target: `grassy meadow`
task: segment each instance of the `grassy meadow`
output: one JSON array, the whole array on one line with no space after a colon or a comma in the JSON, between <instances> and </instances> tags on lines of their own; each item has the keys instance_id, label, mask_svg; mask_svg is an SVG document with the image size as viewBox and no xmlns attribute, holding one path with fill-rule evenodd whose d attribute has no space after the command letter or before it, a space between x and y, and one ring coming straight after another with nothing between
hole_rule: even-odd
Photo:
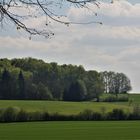
<instances>
[{"instance_id":1,"label":"grassy meadow","mask_svg":"<svg viewBox=\"0 0 140 140\"><path fill-rule=\"evenodd\" d=\"M0 108L14 107L18 107L30 112L41 111L48 111L50 113L55 113L57 112L61 114L77 114L87 109L89 109L95 111L101 111L104 107L106 112L110 111L115 108L121 108L127 111L132 109L130 107L126 105L120 104L106 103L88 102L71 102L53 101L31 101L15 100L9 101L11 100L1 100L0 103Z\"/></svg>"},{"instance_id":2,"label":"grassy meadow","mask_svg":"<svg viewBox=\"0 0 140 140\"><path fill-rule=\"evenodd\" d=\"M134 103L140 104L140 94L130 94L129 97L130 95L130 99L132 99Z\"/></svg>"},{"instance_id":3,"label":"grassy meadow","mask_svg":"<svg viewBox=\"0 0 140 140\"><path fill-rule=\"evenodd\" d=\"M3 140L94 140L140 140L140 132L139 134L140 126L140 121L109 121L93 122L88 121L84 122L32 122L20 123L0 124L0 139Z\"/></svg>"},{"instance_id":4,"label":"grassy meadow","mask_svg":"<svg viewBox=\"0 0 140 140\"><path fill-rule=\"evenodd\" d=\"M104 111L108 112L115 108L120 108L125 110L126 111L130 111L132 110L132 106L136 103L140 103L140 95L136 95L136 94L134 95L128 95L130 96L129 98L133 100L131 105L129 105L129 102L110 102L112 103L106 102L72 102L54 101L40 101L20 100L0 100L0 108L14 107L18 107L30 112L41 111L47 111L50 113L55 113L57 112L61 114L78 114L78 113L83 111L87 109L89 109L95 111L100 111L104 110Z\"/></svg>"}]
</instances>

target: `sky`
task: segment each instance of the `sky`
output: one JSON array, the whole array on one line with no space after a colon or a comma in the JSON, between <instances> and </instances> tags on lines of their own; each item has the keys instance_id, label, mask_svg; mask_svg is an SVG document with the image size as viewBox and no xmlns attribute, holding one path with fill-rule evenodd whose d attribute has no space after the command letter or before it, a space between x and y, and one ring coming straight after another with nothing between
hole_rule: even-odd
<instances>
[{"instance_id":1,"label":"sky","mask_svg":"<svg viewBox=\"0 0 140 140\"><path fill-rule=\"evenodd\" d=\"M33 38L32 40L29 40L28 36L23 32L15 30L13 25L7 24L6 27L0 27L0 58L13 58L32 57L42 59L46 62L56 62L59 64L70 64L83 65L87 70L108 71L113 71L120 72L124 73L130 78L133 90L130 92L136 93L140 93L140 54L140 4L139 0L121 0L117 1L112 4L101 0L100 3L100 8L94 7L96 6L89 5L92 10L92 12L85 10L72 6L67 10L67 20L80 22L91 21L102 21L103 25L98 24L80 25L71 25L68 27L64 25L53 23L49 27L56 35L50 39L44 39L40 37ZM35 20L33 24L30 20L25 22L31 26L37 27L41 27L44 23L44 16L39 19ZM97 17L93 16L93 11L98 13Z\"/></svg>"}]
</instances>

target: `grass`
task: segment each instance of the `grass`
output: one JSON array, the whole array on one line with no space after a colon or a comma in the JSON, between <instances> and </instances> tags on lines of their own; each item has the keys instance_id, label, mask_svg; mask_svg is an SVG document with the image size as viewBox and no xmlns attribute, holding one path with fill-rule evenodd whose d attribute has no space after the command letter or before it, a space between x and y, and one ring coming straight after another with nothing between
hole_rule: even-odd
<instances>
[{"instance_id":1,"label":"grass","mask_svg":"<svg viewBox=\"0 0 140 140\"><path fill-rule=\"evenodd\" d=\"M123 105L129 106L131 100L131 106L138 104L140 105L140 94L129 94L129 101L127 102L114 102L114 104Z\"/></svg>"},{"instance_id":2,"label":"grass","mask_svg":"<svg viewBox=\"0 0 140 140\"><path fill-rule=\"evenodd\" d=\"M53 101L32 101L14 100L0 100L0 108L14 107L18 107L30 112L39 111L48 111L50 113L55 113L57 112L61 114L76 114L85 110L85 109L89 109L95 111L101 111L103 107L104 108L107 112L112 110L114 108L122 108L127 111L130 110L130 107L126 105L116 104L111 103L107 103L87 102L71 102Z\"/></svg>"},{"instance_id":3,"label":"grass","mask_svg":"<svg viewBox=\"0 0 140 140\"><path fill-rule=\"evenodd\" d=\"M61 114L76 114L83 111L83 110L88 109L95 111L100 111L105 110L106 112L110 111L115 108L121 108L125 110L126 111L132 110L132 105L134 105L135 103L140 104L140 93L139 95L133 94L135 95L130 95L130 99L134 99L133 100L132 104L130 107L129 102L111 102L113 103L102 102L96 103L98 102L71 102L53 101L41 101L19 100L0 100L0 108L14 107L18 107L30 112L41 111L47 111L50 113L55 113L57 112Z\"/></svg>"},{"instance_id":4,"label":"grass","mask_svg":"<svg viewBox=\"0 0 140 140\"><path fill-rule=\"evenodd\" d=\"M64 122L35 122L13 123L1 123L0 126L0 140L140 140L140 132L139 134L140 126L140 121L85 121L74 121L76 122L71 121L67 122L63 121ZM76 114L86 109L90 109L96 111L101 111L103 107L104 108L106 108L108 112L114 108L122 108L126 110L131 110L131 107L130 107L128 102L122 103L124 102L110 103L105 103L99 102L101 103L91 102L71 102L49 101L34 101L12 100L0 100L0 108L13 107L19 107L31 112L38 111L42 111L46 110L51 113L60 112L58 113L65 114ZM140 95L130 95L130 98L134 100L132 105L136 103L140 105Z\"/></svg>"},{"instance_id":5,"label":"grass","mask_svg":"<svg viewBox=\"0 0 140 140\"><path fill-rule=\"evenodd\" d=\"M139 134L140 126L140 121L113 121L103 121L101 122L40 122L20 123L0 124L0 139L3 140L94 140L140 140L140 132Z\"/></svg>"},{"instance_id":6,"label":"grass","mask_svg":"<svg viewBox=\"0 0 140 140\"><path fill-rule=\"evenodd\" d=\"M134 103L140 104L140 94L130 94L129 96L131 97L129 98L133 100L133 104Z\"/></svg>"}]
</instances>

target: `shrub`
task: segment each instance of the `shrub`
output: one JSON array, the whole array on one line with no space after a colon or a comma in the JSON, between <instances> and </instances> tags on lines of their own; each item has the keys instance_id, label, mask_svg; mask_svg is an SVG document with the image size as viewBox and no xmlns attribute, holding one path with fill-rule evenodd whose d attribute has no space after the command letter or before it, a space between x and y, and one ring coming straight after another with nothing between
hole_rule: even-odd
<instances>
[{"instance_id":1,"label":"shrub","mask_svg":"<svg viewBox=\"0 0 140 140\"><path fill-rule=\"evenodd\" d=\"M30 120L29 119L29 115L25 110L21 109L18 113L17 115L17 119L16 117L17 121L22 122Z\"/></svg>"},{"instance_id":2,"label":"shrub","mask_svg":"<svg viewBox=\"0 0 140 140\"><path fill-rule=\"evenodd\" d=\"M32 112L28 113L29 120L32 121L42 121L43 119L43 113L41 112Z\"/></svg>"},{"instance_id":3,"label":"shrub","mask_svg":"<svg viewBox=\"0 0 140 140\"><path fill-rule=\"evenodd\" d=\"M117 98L116 95L110 94L104 94L100 97L100 101L105 102L121 102L128 101L129 100L128 95L129 94L118 94Z\"/></svg>"},{"instance_id":4,"label":"shrub","mask_svg":"<svg viewBox=\"0 0 140 140\"><path fill-rule=\"evenodd\" d=\"M51 120L50 115L48 112L44 112L42 116L42 119L46 121L50 121Z\"/></svg>"},{"instance_id":5,"label":"shrub","mask_svg":"<svg viewBox=\"0 0 140 140\"><path fill-rule=\"evenodd\" d=\"M97 112L93 112L92 120L103 120L104 117L101 113Z\"/></svg>"},{"instance_id":6,"label":"shrub","mask_svg":"<svg viewBox=\"0 0 140 140\"><path fill-rule=\"evenodd\" d=\"M93 115L93 111L88 109L87 109L82 112L80 112L78 116L80 120L92 120Z\"/></svg>"},{"instance_id":7,"label":"shrub","mask_svg":"<svg viewBox=\"0 0 140 140\"><path fill-rule=\"evenodd\" d=\"M81 112L77 115L65 115L56 113L52 114L51 114L47 112L27 112L24 110L18 108L14 108L10 107L5 109L0 109L0 122L14 122L19 121L17 122L30 121L79 121L77 120L82 121L101 120L140 120L140 107L139 105L135 105L133 109L133 112L127 114L121 109L113 109L111 112L107 113L101 113L92 111L87 109L82 112Z\"/></svg>"},{"instance_id":8,"label":"shrub","mask_svg":"<svg viewBox=\"0 0 140 140\"><path fill-rule=\"evenodd\" d=\"M130 113L129 118L131 120L140 120L140 105L136 104L135 106L134 104L133 111L132 113Z\"/></svg>"},{"instance_id":9,"label":"shrub","mask_svg":"<svg viewBox=\"0 0 140 140\"><path fill-rule=\"evenodd\" d=\"M127 113L126 115L122 109L113 109L111 113L110 111L107 115L107 119L110 120L126 120L128 118Z\"/></svg>"},{"instance_id":10,"label":"shrub","mask_svg":"<svg viewBox=\"0 0 140 140\"><path fill-rule=\"evenodd\" d=\"M119 102L124 101L122 102L126 101L130 101L129 100L128 94L119 94L118 99L117 101L121 101Z\"/></svg>"},{"instance_id":11,"label":"shrub","mask_svg":"<svg viewBox=\"0 0 140 140\"><path fill-rule=\"evenodd\" d=\"M19 108L11 107L9 107L5 109L0 113L2 113L1 116L1 121L4 122L13 122L17 120L17 115L19 111Z\"/></svg>"},{"instance_id":12,"label":"shrub","mask_svg":"<svg viewBox=\"0 0 140 140\"><path fill-rule=\"evenodd\" d=\"M134 105L133 110L133 114L139 115L140 117L140 105L139 104L135 104L137 105Z\"/></svg>"},{"instance_id":13,"label":"shrub","mask_svg":"<svg viewBox=\"0 0 140 140\"><path fill-rule=\"evenodd\" d=\"M103 116L102 117L101 113L97 112L95 112L91 110L85 109L87 110L82 111L84 112L79 113L78 118L80 120L86 120L84 121L93 120L102 120Z\"/></svg>"}]
</instances>

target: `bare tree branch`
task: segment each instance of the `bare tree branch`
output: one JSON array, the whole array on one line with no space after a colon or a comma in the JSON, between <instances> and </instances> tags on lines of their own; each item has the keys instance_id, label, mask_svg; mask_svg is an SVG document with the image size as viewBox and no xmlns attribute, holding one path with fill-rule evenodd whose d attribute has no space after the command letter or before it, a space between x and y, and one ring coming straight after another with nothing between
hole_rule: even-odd
<instances>
[{"instance_id":1,"label":"bare tree branch","mask_svg":"<svg viewBox=\"0 0 140 140\"><path fill-rule=\"evenodd\" d=\"M88 9L87 3L92 3L98 7L99 7L99 3L95 0L53 0L55 1L51 0L1 0L0 3L0 23L2 23L4 19L12 21L16 26L17 30L21 29L27 32L31 35L41 35L47 37L47 38L55 34L51 31L50 32L48 25L52 22L50 21L55 21L55 22L67 25L74 24L89 24L96 23L103 24L100 22L94 21L80 22L66 21L61 17L65 17L60 14L56 14L59 12L54 12L56 7L60 6L59 7L61 8L63 6L64 2L70 4L68 3L73 4L76 6L77 6ZM38 19L42 16L44 16L44 14L49 21L46 25L45 29L40 29L42 30L32 27L32 28L25 24L24 20L27 19L38 18ZM21 12L23 8L26 9L26 10L24 14L25 15L21 14ZM31 13L30 12L33 8L35 11ZM16 13L14 11L15 9ZM97 15L96 12L95 15Z\"/></svg>"}]
</instances>

